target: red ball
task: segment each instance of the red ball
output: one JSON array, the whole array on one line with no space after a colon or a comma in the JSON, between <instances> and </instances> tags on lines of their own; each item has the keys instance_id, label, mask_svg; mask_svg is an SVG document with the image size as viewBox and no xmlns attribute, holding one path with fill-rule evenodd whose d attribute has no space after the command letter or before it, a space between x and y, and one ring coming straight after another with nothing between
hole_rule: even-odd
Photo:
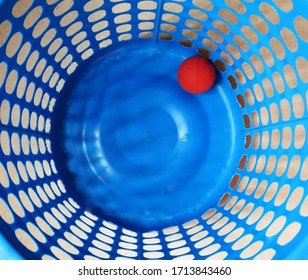
<instances>
[{"instance_id":1,"label":"red ball","mask_svg":"<svg viewBox=\"0 0 308 280\"><path fill-rule=\"evenodd\" d=\"M213 64L207 59L203 57L199 56L194 56L185 60L180 66L178 72L178 80L182 88L186 91L192 94L198 94L203 93L209 90L213 85L215 81L216 75L215 68Z\"/></svg>"}]
</instances>

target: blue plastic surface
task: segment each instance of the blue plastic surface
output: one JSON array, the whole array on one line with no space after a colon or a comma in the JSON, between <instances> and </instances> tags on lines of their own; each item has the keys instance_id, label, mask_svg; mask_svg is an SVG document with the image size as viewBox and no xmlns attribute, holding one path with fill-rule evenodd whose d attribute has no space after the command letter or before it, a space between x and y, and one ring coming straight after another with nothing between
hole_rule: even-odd
<instances>
[{"instance_id":1,"label":"blue plastic surface","mask_svg":"<svg viewBox=\"0 0 308 280\"><path fill-rule=\"evenodd\" d=\"M119 1L25 0L21 1L4 1L0 8L0 229L0 258L19 259L21 254L26 259L272 259L307 259L308 200L307 87L308 55L306 51L308 23L306 14L307 1L213 1L205 0L183 1ZM206 94L190 95L181 89L176 79L177 69L185 58L198 54L208 57L217 66L217 79L214 87Z\"/></svg>"},{"instance_id":2,"label":"blue plastic surface","mask_svg":"<svg viewBox=\"0 0 308 280\"><path fill-rule=\"evenodd\" d=\"M75 184L74 188L88 210L138 230L149 230L183 222L194 217L197 213L202 214L205 208L214 197L219 198L224 185L228 183L231 173L237 163L233 159L238 147L242 146L241 139L236 139L236 135L243 125L234 121L234 115L239 114L239 109L233 111L228 108L238 106L235 100L233 105L226 97L221 81L207 93L202 95L192 95L181 89L177 80L177 70L182 61L189 56L190 52L182 48L169 51L162 45L154 46L145 44L141 47L133 44L107 54L87 67L72 84L72 92L65 95L65 100L60 100L56 113L65 117L55 121L53 133L57 139L53 141L55 151L63 150L63 154L57 154L60 160L65 154L68 159L64 171L71 173ZM217 165L215 161L220 161L224 167ZM57 131L64 131L59 137Z\"/></svg>"},{"instance_id":3,"label":"blue plastic surface","mask_svg":"<svg viewBox=\"0 0 308 280\"><path fill-rule=\"evenodd\" d=\"M24 259L16 250L7 240L0 232L0 260L22 260Z\"/></svg>"}]
</instances>

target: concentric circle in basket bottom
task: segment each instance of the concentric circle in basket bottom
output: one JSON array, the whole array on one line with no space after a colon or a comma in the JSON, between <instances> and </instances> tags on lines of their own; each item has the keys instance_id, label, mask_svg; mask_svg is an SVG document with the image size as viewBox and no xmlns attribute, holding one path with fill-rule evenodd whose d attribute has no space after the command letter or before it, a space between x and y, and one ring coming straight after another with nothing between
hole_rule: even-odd
<instances>
[{"instance_id":1,"label":"concentric circle in basket bottom","mask_svg":"<svg viewBox=\"0 0 308 280\"><path fill-rule=\"evenodd\" d=\"M58 111L63 118L57 120L56 127L64 132L54 142L58 160L59 169L71 175L66 184L71 187L86 208L114 222L133 228L151 229L179 223L202 213L221 196L231 177L232 168L238 159L234 159L235 147L242 147L241 139L235 137L237 128L232 107L238 107L232 96L228 99L219 77L217 83L208 93L200 95L191 95L182 90L177 81L177 68L187 56L186 50L168 51L164 49L145 46L141 48L133 45L127 48L116 50L98 59L86 68L77 79L72 82L63 99L58 102Z\"/></svg>"}]
</instances>

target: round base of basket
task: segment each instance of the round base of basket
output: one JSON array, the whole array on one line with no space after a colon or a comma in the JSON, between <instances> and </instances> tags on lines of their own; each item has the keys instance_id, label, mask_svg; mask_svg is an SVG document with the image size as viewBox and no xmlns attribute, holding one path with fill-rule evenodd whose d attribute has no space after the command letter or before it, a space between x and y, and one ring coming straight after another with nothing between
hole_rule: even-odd
<instances>
[{"instance_id":1,"label":"round base of basket","mask_svg":"<svg viewBox=\"0 0 308 280\"><path fill-rule=\"evenodd\" d=\"M208 208L214 196L219 198L223 193L236 163L235 148L243 145L235 142L243 140L236 136L239 128L234 120L238 105L232 96L228 98L231 87L227 84L223 85L221 76L217 78L217 83L209 92L199 95L192 95L182 90L177 81L177 70L180 63L190 54L181 48L170 51L160 47L131 45L124 48L115 50L96 59L79 73L79 77L72 80L57 108L60 112L54 116L63 116L55 121L57 131L64 131L57 135L54 142L59 164L63 166L63 177L70 175L68 184L90 211L132 228L152 229L179 223L194 217Z\"/></svg>"}]
</instances>

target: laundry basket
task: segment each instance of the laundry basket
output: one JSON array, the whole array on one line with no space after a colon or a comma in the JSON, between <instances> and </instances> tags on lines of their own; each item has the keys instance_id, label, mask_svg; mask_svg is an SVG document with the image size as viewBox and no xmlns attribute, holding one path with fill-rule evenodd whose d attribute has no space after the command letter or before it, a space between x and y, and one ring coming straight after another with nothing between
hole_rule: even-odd
<instances>
[{"instance_id":1,"label":"laundry basket","mask_svg":"<svg viewBox=\"0 0 308 280\"><path fill-rule=\"evenodd\" d=\"M276 0L255 1L251 0L150 0L135 1L121 0L45 0L8 0L1 3L0 12L0 231L15 257L18 253L29 259L308 259L308 148L306 136L308 109L308 1ZM177 70L183 60L196 54L208 58L216 65L217 75L214 87L207 93L195 95L185 92L177 82Z\"/></svg>"}]
</instances>

